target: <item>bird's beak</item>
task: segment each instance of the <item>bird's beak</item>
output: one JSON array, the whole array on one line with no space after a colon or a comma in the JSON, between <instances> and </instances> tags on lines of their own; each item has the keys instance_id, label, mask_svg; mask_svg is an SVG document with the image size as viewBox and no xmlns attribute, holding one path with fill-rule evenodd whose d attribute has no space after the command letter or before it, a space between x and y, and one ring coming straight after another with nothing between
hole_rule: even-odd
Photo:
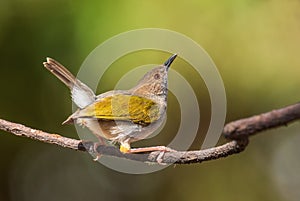
<instances>
[{"instance_id":1,"label":"bird's beak","mask_svg":"<svg viewBox=\"0 0 300 201\"><path fill-rule=\"evenodd\" d=\"M165 68L166 66L167 68L168 69L177 56L177 54L175 54L171 56L164 64Z\"/></svg>"}]
</instances>

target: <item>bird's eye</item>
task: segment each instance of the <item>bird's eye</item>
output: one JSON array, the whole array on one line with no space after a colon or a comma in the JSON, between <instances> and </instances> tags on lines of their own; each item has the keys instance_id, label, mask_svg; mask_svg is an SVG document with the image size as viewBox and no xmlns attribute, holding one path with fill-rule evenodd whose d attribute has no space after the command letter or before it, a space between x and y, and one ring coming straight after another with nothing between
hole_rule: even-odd
<instances>
[{"instance_id":1,"label":"bird's eye","mask_svg":"<svg viewBox=\"0 0 300 201\"><path fill-rule=\"evenodd\" d=\"M158 73L154 75L154 77L156 80L160 78L160 75Z\"/></svg>"}]
</instances>

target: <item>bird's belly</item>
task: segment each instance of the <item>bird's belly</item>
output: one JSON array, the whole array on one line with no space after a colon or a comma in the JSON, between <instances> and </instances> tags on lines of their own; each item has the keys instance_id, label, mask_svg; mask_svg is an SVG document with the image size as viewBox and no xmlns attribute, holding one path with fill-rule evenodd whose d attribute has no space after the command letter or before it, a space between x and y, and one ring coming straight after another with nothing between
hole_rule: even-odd
<instances>
[{"instance_id":1,"label":"bird's belly","mask_svg":"<svg viewBox=\"0 0 300 201\"><path fill-rule=\"evenodd\" d=\"M106 139L118 142L127 141L132 142L144 139L153 133L161 124L161 122L159 121L146 125L142 125L130 122L131 121L121 121L101 120L93 119L93 120L86 121L85 126L91 130L95 135L100 136Z\"/></svg>"}]
</instances>

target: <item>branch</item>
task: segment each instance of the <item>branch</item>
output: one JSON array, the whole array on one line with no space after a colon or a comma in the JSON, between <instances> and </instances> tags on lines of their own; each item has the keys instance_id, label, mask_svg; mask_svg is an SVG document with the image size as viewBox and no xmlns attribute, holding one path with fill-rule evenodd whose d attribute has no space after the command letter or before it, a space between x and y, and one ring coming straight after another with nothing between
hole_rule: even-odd
<instances>
[{"instance_id":1,"label":"branch","mask_svg":"<svg viewBox=\"0 0 300 201\"><path fill-rule=\"evenodd\" d=\"M214 160L220 158L239 153L245 149L248 144L248 136L273 128L286 125L296 120L300 119L300 102L280 109L232 122L225 125L223 132L224 136L231 141L219 146L203 150L189 151L178 151L166 152L162 157L162 163L170 164L174 163L177 164L200 163L204 161ZM88 142L64 137L57 134L52 134L42 131L30 128L23 125L0 119L0 129L15 135L29 138L46 143L53 144L70 149L95 153L95 146L97 154L106 155L144 162L157 162L157 158L161 153L156 151L145 154L123 154L116 148L112 146L108 146L98 145L92 142Z\"/></svg>"},{"instance_id":2,"label":"branch","mask_svg":"<svg viewBox=\"0 0 300 201\"><path fill-rule=\"evenodd\" d=\"M223 132L224 136L228 139L238 139L245 138L251 135L253 135L265 130L282 126L286 126L287 124L299 119L300 119L300 103L292 105L265 113L258 115L253 116L249 118L246 118L232 122L228 124L224 127Z\"/></svg>"}]
</instances>

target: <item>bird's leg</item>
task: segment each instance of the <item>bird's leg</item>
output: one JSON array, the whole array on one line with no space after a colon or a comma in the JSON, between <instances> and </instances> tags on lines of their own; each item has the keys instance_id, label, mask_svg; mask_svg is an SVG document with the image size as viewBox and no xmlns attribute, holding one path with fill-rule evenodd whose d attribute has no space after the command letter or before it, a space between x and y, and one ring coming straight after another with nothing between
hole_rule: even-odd
<instances>
[{"instance_id":1,"label":"bird's leg","mask_svg":"<svg viewBox=\"0 0 300 201\"><path fill-rule=\"evenodd\" d=\"M128 153L138 153L145 152L160 151L159 155L158 155L156 160L158 163L158 164L162 165L166 165L166 163L163 163L163 157L166 152L172 152L176 151L168 147L164 146L151 146L153 147L148 147L138 148L130 149L130 152Z\"/></svg>"},{"instance_id":2,"label":"bird's leg","mask_svg":"<svg viewBox=\"0 0 300 201\"><path fill-rule=\"evenodd\" d=\"M129 153L133 153L148 152L158 151L165 152L169 152L176 151L168 147L164 146L153 146L151 147L147 147L137 148L133 148L129 150Z\"/></svg>"},{"instance_id":3,"label":"bird's leg","mask_svg":"<svg viewBox=\"0 0 300 201\"><path fill-rule=\"evenodd\" d=\"M97 161L101 158L102 155L98 153L97 148L99 145L107 145L107 144L106 140L102 137L101 136L97 136L98 140L98 143L94 143L94 147L93 147L95 154L96 152L96 157L92 160Z\"/></svg>"},{"instance_id":4,"label":"bird's leg","mask_svg":"<svg viewBox=\"0 0 300 201\"><path fill-rule=\"evenodd\" d=\"M129 143L122 143L120 147L120 151L123 153L139 153L146 152L159 151L161 152L156 159L159 164L165 165L162 161L163 157L166 151L167 152L172 152L176 151L168 147L162 146L143 147L141 148L130 148L130 147Z\"/></svg>"}]
</instances>

